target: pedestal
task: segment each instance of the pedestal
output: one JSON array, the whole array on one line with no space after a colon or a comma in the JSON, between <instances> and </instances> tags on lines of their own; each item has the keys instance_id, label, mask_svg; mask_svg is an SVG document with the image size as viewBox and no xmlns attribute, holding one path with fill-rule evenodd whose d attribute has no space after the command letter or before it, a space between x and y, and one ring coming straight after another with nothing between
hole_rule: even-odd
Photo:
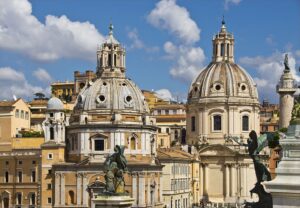
<instances>
[{"instance_id":1,"label":"pedestal","mask_svg":"<svg viewBox=\"0 0 300 208\"><path fill-rule=\"evenodd\" d=\"M300 205L300 124L296 123L297 124L290 125L288 129L287 137L279 141L282 147L283 155L282 159L278 166L276 170L276 178L273 180L268 182L264 182L265 187L267 192L271 193L273 198L273 208L298 208Z\"/></svg>"},{"instance_id":2,"label":"pedestal","mask_svg":"<svg viewBox=\"0 0 300 208\"><path fill-rule=\"evenodd\" d=\"M122 196L104 195L99 195L94 198L96 199L92 199L91 207L94 208L108 208L106 207L113 208L130 208L134 202L134 199L129 196Z\"/></svg>"}]
</instances>

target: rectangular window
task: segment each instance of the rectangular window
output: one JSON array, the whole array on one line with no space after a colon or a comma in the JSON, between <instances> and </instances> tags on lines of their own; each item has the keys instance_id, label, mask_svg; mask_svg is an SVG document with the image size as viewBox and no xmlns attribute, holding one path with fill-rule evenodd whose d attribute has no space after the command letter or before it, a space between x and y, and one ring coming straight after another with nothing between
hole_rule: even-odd
<instances>
[{"instance_id":1,"label":"rectangular window","mask_svg":"<svg viewBox=\"0 0 300 208\"><path fill-rule=\"evenodd\" d=\"M52 198L50 197L49 196L47 202L48 200L48 204L51 204L52 202Z\"/></svg>"},{"instance_id":2,"label":"rectangular window","mask_svg":"<svg viewBox=\"0 0 300 208\"><path fill-rule=\"evenodd\" d=\"M48 171L49 176L50 175L52 174L52 170L50 168Z\"/></svg>"},{"instance_id":3,"label":"rectangular window","mask_svg":"<svg viewBox=\"0 0 300 208\"><path fill-rule=\"evenodd\" d=\"M249 131L249 117L245 115L245 116L242 117L242 130L245 131Z\"/></svg>"},{"instance_id":4,"label":"rectangular window","mask_svg":"<svg viewBox=\"0 0 300 208\"><path fill-rule=\"evenodd\" d=\"M30 205L35 205L36 204L36 200L35 193L32 193L30 199Z\"/></svg>"},{"instance_id":5,"label":"rectangular window","mask_svg":"<svg viewBox=\"0 0 300 208\"><path fill-rule=\"evenodd\" d=\"M157 110L157 114L160 115L161 115L161 110Z\"/></svg>"},{"instance_id":6,"label":"rectangular window","mask_svg":"<svg viewBox=\"0 0 300 208\"><path fill-rule=\"evenodd\" d=\"M9 161L6 161L5 164L8 165L9 165Z\"/></svg>"},{"instance_id":7,"label":"rectangular window","mask_svg":"<svg viewBox=\"0 0 300 208\"><path fill-rule=\"evenodd\" d=\"M28 120L29 120L29 113L27 111L25 114L25 119Z\"/></svg>"},{"instance_id":8,"label":"rectangular window","mask_svg":"<svg viewBox=\"0 0 300 208\"><path fill-rule=\"evenodd\" d=\"M104 140L102 139L98 140L95 140L94 142L95 148L94 146L95 150L96 151L104 151Z\"/></svg>"},{"instance_id":9,"label":"rectangular window","mask_svg":"<svg viewBox=\"0 0 300 208\"><path fill-rule=\"evenodd\" d=\"M36 171L32 171L31 174L31 182L36 182Z\"/></svg>"},{"instance_id":10,"label":"rectangular window","mask_svg":"<svg viewBox=\"0 0 300 208\"><path fill-rule=\"evenodd\" d=\"M164 146L164 140L165 139L161 138L161 146Z\"/></svg>"},{"instance_id":11,"label":"rectangular window","mask_svg":"<svg viewBox=\"0 0 300 208\"><path fill-rule=\"evenodd\" d=\"M191 119L191 130L193 133L196 129L195 116L192 116Z\"/></svg>"},{"instance_id":12,"label":"rectangular window","mask_svg":"<svg viewBox=\"0 0 300 208\"><path fill-rule=\"evenodd\" d=\"M19 160L18 163L20 165L22 165L22 160Z\"/></svg>"},{"instance_id":13,"label":"rectangular window","mask_svg":"<svg viewBox=\"0 0 300 208\"><path fill-rule=\"evenodd\" d=\"M36 163L35 159L34 161L33 159L32 164L35 165Z\"/></svg>"},{"instance_id":14,"label":"rectangular window","mask_svg":"<svg viewBox=\"0 0 300 208\"><path fill-rule=\"evenodd\" d=\"M21 110L21 118L24 119L24 112L25 111Z\"/></svg>"},{"instance_id":15,"label":"rectangular window","mask_svg":"<svg viewBox=\"0 0 300 208\"><path fill-rule=\"evenodd\" d=\"M51 160L53 159L53 154L51 153L48 154L48 159Z\"/></svg>"},{"instance_id":16,"label":"rectangular window","mask_svg":"<svg viewBox=\"0 0 300 208\"><path fill-rule=\"evenodd\" d=\"M50 113L50 114L51 119L54 115L53 113Z\"/></svg>"},{"instance_id":17,"label":"rectangular window","mask_svg":"<svg viewBox=\"0 0 300 208\"><path fill-rule=\"evenodd\" d=\"M23 178L22 175L23 177L22 171L18 171L18 182L21 183L23 182Z\"/></svg>"},{"instance_id":18,"label":"rectangular window","mask_svg":"<svg viewBox=\"0 0 300 208\"><path fill-rule=\"evenodd\" d=\"M15 117L18 118L19 118L19 110L17 108L15 112Z\"/></svg>"},{"instance_id":19,"label":"rectangular window","mask_svg":"<svg viewBox=\"0 0 300 208\"><path fill-rule=\"evenodd\" d=\"M213 129L215 131L221 131L221 125L222 127L221 119L221 115L216 115L214 116L213 117L213 123L214 121L213 126L214 124Z\"/></svg>"},{"instance_id":20,"label":"rectangular window","mask_svg":"<svg viewBox=\"0 0 300 208\"><path fill-rule=\"evenodd\" d=\"M48 184L47 185L47 189L50 190L52 189L52 184L50 183Z\"/></svg>"},{"instance_id":21,"label":"rectangular window","mask_svg":"<svg viewBox=\"0 0 300 208\"><path fill-rule=\"evenodd\" d=\"M165 114L168 115L169 115L169 110L165 110Z\"/></svg>"},{"instance_id":22,"label":"rectangular window","mask_svg":"<svg viewBox=\"0 0 300 208\"><path fill-rule=\"evenodd\" d=\"M21 193L17 193L16 196L16 203L17 205L21 205L22 203L22 194Z\"/></svg>"},{"instance_id":23,"label":"rectangular window","mask_svg":"<svg viewBox=\"0 0 300 208\"><path fill-rule=\"evenodd\" d=\"M5 181L4 179L5 183L7 183L9 182L9 172L7 170L5 173Z\"/></svg>"}]
</instances>

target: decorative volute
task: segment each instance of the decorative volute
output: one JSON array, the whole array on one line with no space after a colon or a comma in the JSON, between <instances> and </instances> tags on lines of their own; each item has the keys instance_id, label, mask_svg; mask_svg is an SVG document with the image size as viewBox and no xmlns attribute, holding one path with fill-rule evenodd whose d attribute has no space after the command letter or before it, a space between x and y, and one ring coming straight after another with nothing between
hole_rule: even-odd
<instances>
[{"instance_id":1,"label":"decorative volute","mask_svg":"<svg viewBox=\"0 0 300 208\"><path fill-rule=\"evenodd\" d=\"M225 61L230 62L234 62L234 38L232 34L228 32L227 33L225 22L223 17L221 29L219 33L213 37L213 61L216 62L220 62Z\"/></svg>"},{"instance_id":2,"label":"decorative volute","mask_svg":"<svg viewBox=\"0 0 300 208\"><path fill-rule=\"evenodd\" d=\"M110 24L109 29L109 34L105 42L98 48L97 53L97 76L100 77L115 77L124 78L125 76L125 48L114 38L113 33L113 26L114 25Z\"/></svg>"}]
</instances>

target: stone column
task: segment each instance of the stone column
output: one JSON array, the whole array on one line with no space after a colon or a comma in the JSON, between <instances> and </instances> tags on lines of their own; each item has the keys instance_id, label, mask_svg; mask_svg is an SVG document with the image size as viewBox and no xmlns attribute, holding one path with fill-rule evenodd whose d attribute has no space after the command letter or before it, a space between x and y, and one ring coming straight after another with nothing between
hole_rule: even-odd
<instances>
[{"instance_id":1,"label":"stone column","mask_svg":"<svg viewBox=\"0 0 300 208\"><path fill-rule=\"evenodd\" d=\"M60 189L61 191L60 184L60 173L55 173L55 188L54 186L55 190L55 197L54 202L55 206L58 206L60 203Z\"/></svg>"},{"instance_id":2,"label":"stone column","mask_svg":"<svg viewBox=\"0 0 300 208\"><path fill-rule=\"evenodd\" d=\"M204 190L206 193L207 195L209 190L208 191L209 184L208 186L209 182L209 178L208 169L208 164L204 164L204 174L205 186Z\"/></svg>"},{"instance_id":3,"label":"stone column","mask_svg":"<svg viewBox=\"0 0 300 208\"><path fill-rule=\"evenodd\" d=\"M77 205L81 205L81 197L82 193L81 195L82 185L82 175L81 173L77 173L76 176L76 187L77 191L76 189L77 195L76 193L77 199Z\"/></svg>"},{"instance_id":4,"label":"stone column","mask_svg":"<svg viewBox=\"0 0 300 208\"><path fill-rule=\"evenodd\" d=\"M160 173L160 177L159 175L160 179L159 184L159 202L162 202L163 201L162 192L162 173Z\"/></svg>"},{"instance_id":5,"label":"stone column","mask_svg":"<svg viewBox=\"0 0 300 208\"><path fill-rule=\"evenodd\" d=\"M133 205L137 205L137 174L138 173L134 172L132 174L132 197L134 198L134 202Z\"/></svg>"},{"instance_id":6,"label":"stone column","mask_svg":"<svg viewBox=\"0 0 300 208\"><path fill-rule=\"evenodd\" d=\"M225 178L226 176L225 183L225 189L226 187L225 193L225 197L228 198L230 193L230 180L229 165L227 164L225 164Z\"/></svg>"},{"instance_id":7,"label":"stone column","mask_svg":"<svg viewBox=\"0 0 300 208\"><path fill-rule=\"evenodd\" d=\"M232 170L230 170L231 174L231 197L235 197L237 193L236 182L236 173L235 166L236 165L232 164L230 169Z\"/></svg>"},{"instance_id":8,"label":"stone column","mask_svg":"<svg viewBox=\"0 0 300 208\"><path fill-rule=\"evenodd\" d=\"M61 196L60 194L61 200L61 205L65 205L65 177L64 173L61 173Z\"/></svg>"},{"instance_id":9,"label":"stone column","mask_svg":"<svg viewBox=\"0 0 300 208\"><path fill-rule=\"evenodd\" d=\"M82 175L83 180L82 191L83 192L82 197L82 203L84 206L88 206L88 192L87 188L88 186L87 175L88 174L84 173Z\"/></svg>"},{"instance_id":10,"label":"stone column","mask_svg":"<svg viewBox=\"0 0 300 208\"><path fill-rule=\"evenodd\" d=\"M138 204L140 206L144 206L145 204L145 173L139 173L139 190L138 199L139 197Z\"/></svg>"},{"instance_id":11,"label":"stone column","mask_svg":"<svg viewBox=\"0 0 300 208\"><path fill-rule=\"evenodd\" d=\"M200 189L200 193L199 193L202 199L203 193L204 181L203 166L201 163L199 169L200 175L200 181L199 179L200 183L199 185Z\"/></svg>"},{"instance_id":12,"label":"stone column","mask_svg":"<svg viewBox=\"0 0 300 208\"><path fill-rule=\"evenodd\" d=\"M244 178L243 189L243 194L246 198L248 194L248 189L247 185L248 187L247 179L248 181L247 173L248 165L246 164L242 167L244 167L243 180Z\"/></svg>"}]
</instances>

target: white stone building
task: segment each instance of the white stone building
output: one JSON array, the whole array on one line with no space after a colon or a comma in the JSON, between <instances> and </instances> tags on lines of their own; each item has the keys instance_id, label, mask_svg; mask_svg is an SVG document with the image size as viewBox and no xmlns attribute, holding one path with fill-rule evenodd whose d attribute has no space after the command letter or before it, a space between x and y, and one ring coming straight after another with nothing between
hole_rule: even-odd
<instances>
[{"instance_id":1,"label":"white stone building","mask_svg":"<svg viewBox=\"0 0 300 208\"><path fill-rule=\"evenodd\" d=\"M188 94L187 113L187 141L189 145L195 145L199 151L199 157L201 162L200 175L200 198L210 201L222 203L227 202L234 203L243 201L250 198L250 190L254 185L256 181L253 165L245 149L231 142L227 137L234 136L240 137L245 144L251 130L255 130L259 134L260 129L259 110L259 103L256 85L247 71L235 63L234 58L234 38L232 34L227 31L224 20L220 32L213 39L213 53L211 63L201 71L197 78L192 83Z\"/></svg>"}]
</instances>

